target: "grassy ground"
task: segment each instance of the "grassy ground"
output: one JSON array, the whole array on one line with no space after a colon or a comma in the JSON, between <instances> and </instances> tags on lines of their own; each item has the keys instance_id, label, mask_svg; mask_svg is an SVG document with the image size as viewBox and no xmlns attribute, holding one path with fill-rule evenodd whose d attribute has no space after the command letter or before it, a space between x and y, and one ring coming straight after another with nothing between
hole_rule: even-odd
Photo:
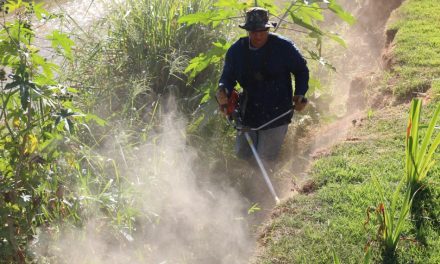
<instances>
[{"instance_id":1,"label":"grassy ground","mask_svg":"<svg viewBox=\"0 0 440 264\"><path fill-rule=\"evenodd\" d=\"M431 87L433 82L437 82L440 75L440 42L439 25L440 19L439 15L440 11L440 5L438 1L434 0L413 0L405 2L394 15L392 21L397 20L391 24L387 30L397 32L394 39L395 46L391 49L393 59L392 66L393 70L392 75L396 83L392 83L393 91L397 97L402 97L407 96L414 92L425 92Z\"/></svg>"},{"instance_id":2,"label":"grassy ground","mask_svg":"<svg viewBox=\"0 0 440 264\"><path fill-rule=\"evenodd\" d=\"M378 178L387 198L391 201L391 196L404 173L405 159L405 139L409 105L402 104L375 111L356 125L349 136L350 140L341 143L328 152L317 158L310 172L310 176L315 186L314 191L297 195L276 208L270 221L265 227L260 237L261 252L257 263L333 263L333 254L338 255L342 263L361 263L364 256L364 249L368 244L372 252L374 263L440 263L440 221L440 178L440 164L436 164L428 176L425 191L419 192L414 202L411 217L405 221L402 238L399 242L396 255L392 256L384 256L380 246L377 242L377 231L379 227L374 221L375 217L371 214L371 220L367 221L367 208L375 209L381 201L378 186L372 182L374 178ZM387 75L392 81L394 94L401 99L415 92L426 92L429 87L430 100L423 108L422 118L425 124L439 102L440 48L438 22L440 18L440 3L435 0L407 0L395 15L399 18L389 27L397 30L392 49L393 67ZM437 161L440 156L437 151Z\"/></svg>"}]
</instances>

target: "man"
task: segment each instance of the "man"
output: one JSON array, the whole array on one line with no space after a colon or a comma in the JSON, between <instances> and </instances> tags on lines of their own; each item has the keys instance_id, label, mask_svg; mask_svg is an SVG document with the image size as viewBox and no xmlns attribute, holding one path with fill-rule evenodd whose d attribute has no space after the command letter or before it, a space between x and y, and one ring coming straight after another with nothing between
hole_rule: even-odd
<instances>
[{"instance_id":1,"label":"man","mask_svg":"<svg viewBox=\"0 0 440 264\"><path fill-rule=\"evenodd\" d=\"M243 125L252 128L257 128L290 110L294 103L296 111L300 111L305 107L306 103L304 96L308 89L309 72L306 62L292 41L269 32L276 24L269 21L267 9L255 7L247 11L245 23L238 26L248 31L248 37L241 38L232 45L226 55L224 67L219 83L219 87L216 96L221 109L228 103L228 99L237 83L243 88L243 93L240 98L240 109ZM293 114L289 114L279 119L258 131L249 131L250 135L261 158L265 160L275 160L283 142ZM245 159L251 157L252 153L243 134L238 134L236 141L236 152L238 157ZM295 90L293 95L291 72L295 78Z\"/></svg>"}]
</instances>

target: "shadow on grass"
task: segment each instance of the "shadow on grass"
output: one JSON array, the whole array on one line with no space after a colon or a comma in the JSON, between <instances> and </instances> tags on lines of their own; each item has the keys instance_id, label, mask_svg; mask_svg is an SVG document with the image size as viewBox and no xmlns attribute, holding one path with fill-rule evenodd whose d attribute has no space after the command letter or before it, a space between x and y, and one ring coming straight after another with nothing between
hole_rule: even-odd
<instances>
[{"instance_id":1,"label":"shadow on grass","mask_svg":"<svg viewBox=\"0 0 440 264\"><path fill-rule=\"evenodd\" d=\"M399 263L398 259L398 255L397 255L395 250L384 250L382 254L382 263L385 264L395 264Z\"/></svg>"},{"instance_id":2,"label":"shadow on grass","mask_svg":"<svg viewBox=\"0 0 440 264\"><path fill-rule=\"evenodd\" d=\"M416 238L422 245L427 246L427 235L434 231L438 235L440 235L440 209L439 196L438 190L429 186L427 187L422 187L415 196L413 201L413 205L411 209L411 214L415 225L416 231ZM431 229L430 233L427 229Z\"/></svg>"}]
</instances>

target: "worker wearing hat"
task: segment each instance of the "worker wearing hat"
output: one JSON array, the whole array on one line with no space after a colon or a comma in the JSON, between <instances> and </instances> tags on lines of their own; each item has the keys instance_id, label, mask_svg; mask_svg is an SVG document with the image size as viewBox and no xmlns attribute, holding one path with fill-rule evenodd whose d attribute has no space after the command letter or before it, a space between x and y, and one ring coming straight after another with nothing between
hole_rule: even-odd
<instances>
[{"instance_id":1,"label":"worker wearing hat","mask_svg":"<svg viewBox=\"0 0 440 264\"><path fill-rule=\"evenodd\" d=\"M218 90L216 96L220 106L228 104L228 98L232 93L237 83L244 89L240 100L240 111L243 125L248 127L255 128L267 123L292 108L293 103L296 111L300 111L306 106L306 100L303 99L308 89L309 72L306 61L292 41L284 37L269 32L270 28L274 28L276 24L270 21L268 12L265 8L255 7L247 10L245 23L238 26L248 32L248 36L239 39L231 46L227 52ZM293 114L289 114L271 123L261 130L248 132L250 135L261 158L265 160L272 160L276 159L283 142ZM235 148L238 157L245 159L251 157L252 153L243 135L238 133ZM292 86L292 74L294 78L295 87Z\"/></svg>"}]
</instances>

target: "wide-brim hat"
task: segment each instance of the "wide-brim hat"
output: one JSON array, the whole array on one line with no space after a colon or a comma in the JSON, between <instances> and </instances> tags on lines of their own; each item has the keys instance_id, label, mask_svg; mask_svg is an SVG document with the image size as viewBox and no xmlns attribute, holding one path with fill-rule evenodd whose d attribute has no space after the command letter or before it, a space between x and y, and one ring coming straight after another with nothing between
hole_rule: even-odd
<instances>
[{"instance_id":1,"label":"wide-brim hat","mask_svg":"<svg viewBox=\"0 0 440 264\"><path fill-rule=\"evenodd\" d=\"M260 7L254 7L248 10L247 9L245 23L239 25L239 27L248 31L254 31L263 30L274 27L278 24L273 22L269 21L269 14L268 10L265 9Z\"/></svg>"}]
</instances>

